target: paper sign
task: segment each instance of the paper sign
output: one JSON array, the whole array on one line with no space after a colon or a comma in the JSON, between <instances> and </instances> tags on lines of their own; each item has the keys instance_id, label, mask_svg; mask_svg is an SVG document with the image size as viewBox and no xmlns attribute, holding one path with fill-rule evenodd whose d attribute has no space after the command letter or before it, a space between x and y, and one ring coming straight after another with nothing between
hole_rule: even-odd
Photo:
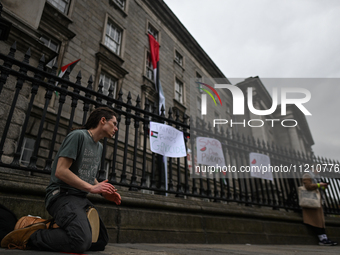
<instances>
[{"instance_id":1,"label":"paper sign","mask_svg":"<svg viewBox=\"0 0 340 255\"><path fill-rule=\"evenodd\" d=\"M216 167L217 165L223 167L225 166L225 161L222 147L221 143L217 140L212 138L202 137L197 137L196 140L197 156L197 160L198 164L201 164L209 166L214 166Z\"/></svg>"},{"instance_id":2,"label":"paper sign","mask_svg":"<svg viewBox=\"0 0 340 255\"><path fill-rule=\"evenodd\" d=\"M154 122L150 122L150 147L152 152L168 157L186 157L186 150L184 140L183 132L178 130L175 128L168 125L163 124Z\"/></svg>"},{"instance_id":3,"label":"paper sign","mask_svg":"<svg viewBox=\"0 0 340 255\"><path fill-rule=\"evenodd\" d=\"M272 172L270 166L270 160L269 156L263 154L255 153L251 153L249 154L250 166L250 171L251 169L250 175L253 177L255 177L269 180L273 181L273 177Z\"/></svg>"}]
</instances>

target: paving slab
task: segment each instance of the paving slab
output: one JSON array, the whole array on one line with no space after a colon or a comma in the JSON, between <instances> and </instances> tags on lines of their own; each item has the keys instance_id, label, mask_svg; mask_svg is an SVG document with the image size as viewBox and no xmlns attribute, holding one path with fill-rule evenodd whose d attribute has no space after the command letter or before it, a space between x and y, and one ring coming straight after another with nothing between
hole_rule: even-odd
<instances>
[{"instance_id":1,"label":"paving slab","mask_svg":"<svg viewBox=\"0 0 340 255\"><path fill-rule=\"evenodd\" d=\"M247 255L251 254L260 255L291 255L289 254L304 255L316 254L331 255L340 254L340 246L334 246L330 247L314 245L262 245L240 244L144 244L146 243L136 244L127 243L121 244L111 244L106 247L105 251L99 252L86 252L82 254L115 255L117 254L122 255L199 255L217 255L221 254L240 255ZM21 250L16 250L0 249L0 254L9 255L48 255L73 254L71 253L49 252L45 251Z\"/></svg>"}]
</instances>

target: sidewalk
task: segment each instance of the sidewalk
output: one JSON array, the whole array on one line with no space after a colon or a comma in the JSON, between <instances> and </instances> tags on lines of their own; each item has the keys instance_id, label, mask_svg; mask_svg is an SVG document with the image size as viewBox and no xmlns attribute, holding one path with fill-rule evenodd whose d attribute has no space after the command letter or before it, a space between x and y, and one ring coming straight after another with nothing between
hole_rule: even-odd
<instances>
[{"instance_id":1,"label":"sidewalk","mask_svg":"<svg viewBox=\"0 0 340 255\"><path fill-rule=\"evenodd\" d=\"M236 245L232 244L132 244L126 243L128 244L109 244L104 252L87 252L83 254L111 255L115 254L130 255L138 255L136 254L149 255L212 255L220 254L243 255L253 254L262 255L272 254L285 255L294 254L301 255L314 254L331 255L340 254L340 246L336 246L330 247L314 245L253 245L247 244L243 245L239 244ZM12 250L0 249L0 254L9 255L58 255L62 254L64 253L52 252L48 252Z\"/></svg>"}]
</instances>

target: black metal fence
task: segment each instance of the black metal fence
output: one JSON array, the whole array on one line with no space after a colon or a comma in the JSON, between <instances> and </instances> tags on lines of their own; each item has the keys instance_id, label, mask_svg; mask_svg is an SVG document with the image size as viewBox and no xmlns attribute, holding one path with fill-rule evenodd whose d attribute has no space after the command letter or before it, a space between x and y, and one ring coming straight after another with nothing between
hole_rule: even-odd
<instances>
[{"instance_id":1,"label":"black metal fence","mask_svg":"<svg viewBox=\"0 0 340 255\"><path fill-rule=\"evenodd\" d=\"M41 58L37 68L30 65L30 49L25 55L22 62L15 58L16 47L14 43L8 55L0 53L1 64L0 91L0 105L3 110L0 116L1 139L0 144L0 167L15 169L43 174L50 174L53 158L62 140L73 126L79 126L84 124L91 109L104 105L114 108L118 115L118 131L113 141L105 138L103 142L103 157L98 179L108 178L110 182L136 192L141 190L153 192L160 195L171 194L181 197L192 197L208 199L217 202L237 203L252 206L267 206L277 209L298 210L297 188L301 183L301 173L297 172L286 178L279 173L274 173L273 181L252 178L245 173L229 173L223 178L190 178L189 168L187 158L168 159L167 163L168 169L166 177L158 156L150 151L148 143L150 121L165 123L183 131L187 148L190 147L194 156L195 152L195 136L213 137L221 141L227 162L236 166L247 165L250 151L269 155L272 165L301 165L312 162L319 164L327 164L327 172L322 175L323 180L330 183L330 187L325 194L325 213L340 214L339 201L339 191L340 183L334 170L330 171L328 166L335 165L339 166L339 162L304 154L259 141L249 137L244 137L226 132L222 129L218 132L202 122L193 123L191 118L189 126L187 114L180 116L178 112L173 113L171 107L167 113L162 108L161 115L157 115L158 107L150 104L146 98L143 107L139 95L134 102L130 93L123 99L122 91L118 92L118 97L114 100L113 87L109 88L109 95L103 95L103 84L99 84L98 91L94 91L92 75L83 87L81 72L77 75L75 82L69 81L69 68L62 79L56 75L57 66L53 67L51 72L44 71L45 59ZM35 142L28 154L25 147L29 138ZM30 156L26 164L23 159L23 154Z\"/></svg>"}]
</instances>

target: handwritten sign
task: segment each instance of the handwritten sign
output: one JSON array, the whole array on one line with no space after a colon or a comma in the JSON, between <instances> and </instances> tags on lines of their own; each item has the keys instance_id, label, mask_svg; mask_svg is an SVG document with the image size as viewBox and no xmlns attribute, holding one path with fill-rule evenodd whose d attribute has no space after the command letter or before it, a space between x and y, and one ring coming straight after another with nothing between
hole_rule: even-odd
<instances>
[{"instance_id":1,"label":"handwritten sign","mask_svg":"<svg viewBox=\"0 0 340 255\"><path fill-rule=\"evenodd\" d=\"M175 128L168 125L163 124L154 122L150 122L150 147L152 152L165 156L170 157L186 157L186 150L184 140L183 132L178 130Z\"/></svg>"},{"instance_id":2,"label":"handwritten sign","mask_svg":"<svg viewBox=\"0 0 340 255\"><path fill-rule=\"evenodd\" d=\"M197 155L197 160L198 164L201 164L209 166L217 166L224 167L225 165L225 161L222 147L221 143L217 140L212 138L202 137L197 137L196 139Z\"/></svg>"},{"instance_id":3,"label":"handwritten sign","mask_svg":"<svg viewBox=\"0 0 340 255\"><path fill-rule=\"evenodd\" d=\"M253 153L253 152L249 154L250 166L250 171L251 169L250 176L265 179L273 181L273 176L272 171L270 167L270 160L269 156L263 154L255 153Z\"/></svg>"}]
</instances>

